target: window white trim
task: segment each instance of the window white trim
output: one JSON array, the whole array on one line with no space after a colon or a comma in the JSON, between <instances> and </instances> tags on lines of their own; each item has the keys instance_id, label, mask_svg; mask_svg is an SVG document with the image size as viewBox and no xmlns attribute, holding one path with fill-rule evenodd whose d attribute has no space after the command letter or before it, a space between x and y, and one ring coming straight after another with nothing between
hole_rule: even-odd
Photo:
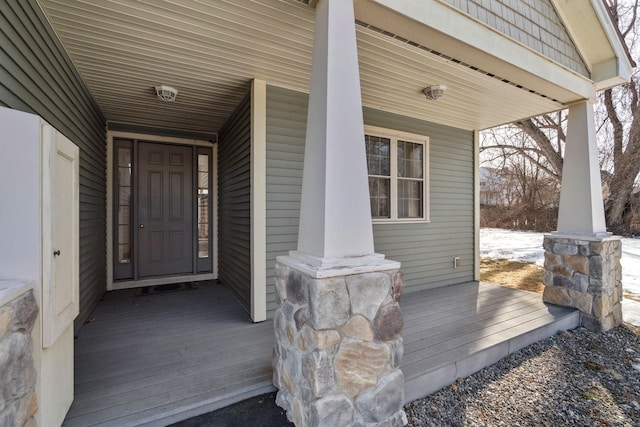
<instances>
[{"instance_id":1,"label":"window white trim","mask_svg":"<svg viewBox=\"0 0 640 427\"><path fill-rule=\"evenodd\" d=\"M428 136L404 132L391 129L367 125L364 125L364 131L365 135L376 136L391 139L390 156L390 218L372 218L373 224L396 223L423 223L430 222L430 185L429 160L430 156L429 147L429 138ZM397 140L415 143L423 145L423 218L398 218L398 209L397 186L398 179L397 168Z\"/></svg>"}]
</instances>

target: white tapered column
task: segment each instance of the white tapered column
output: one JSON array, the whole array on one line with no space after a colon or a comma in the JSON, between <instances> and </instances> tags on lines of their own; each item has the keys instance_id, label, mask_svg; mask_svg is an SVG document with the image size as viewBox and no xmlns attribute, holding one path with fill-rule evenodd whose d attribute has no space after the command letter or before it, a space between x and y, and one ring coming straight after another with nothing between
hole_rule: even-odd
<instances>
[{"instance_id":1,"label":"white tapered column","mask_svg":"<svg viewBox=\"0 0 640 427\"><path fill-rule=\"evenodd\" d=\"M595 129L593 102L585 101L570 106L569 111L557 232L545 236L543 245L545 250L543 302L576 308L580 311L580 325L594 331L606 331L622 323L622 296L621 241L619 237L610 235L606 230Z\"/></svg>"},{"instance_id":2,"label":"white tapered column","mask_svg":"<svg viewBox=\"0 0 640 427\"><path fill-rule=\"evenodd\" d=\"M353 5L352 0L319 0L316 6L316 21L305 152L298 247L291 255L318 267L368 263L375 259L384 259L381 255L375 257L373 243L360 86Z\"/></svg>"},{"instance_id":3,"label":"white tapered column","mask_svg":"<svg viewBox=\"0 0 640 427\"><path fill-rule=\"evenodd\" d=\"M383 255L374 253L364 135L353 4L353 0L319 0L316 4L316 24L304 163L298 250L276 258L276 300L279 305L274 316L273 382L279 390L275 402L286 410L288 418L298 426L318 427L327 426L379 425L398 427L408 424L402 408L404 400L404 380L400 365L403 348L402 330L403 323L399 302L404 284L400 263L383 259Z\"/></svg>"},{"instance_id":4,"label":"white tapered column","mask_svg":"<svg viewBox=\"0 0 640 427\"><path fill-rule=\"evenodd\" d=\"M606 233L601 181L595 132L596 132L593 108L593 102L585 101L570 106L569 110L561 192L557 232L564 233L591 235L600 235Z\"/></svg>"}]
</instances>

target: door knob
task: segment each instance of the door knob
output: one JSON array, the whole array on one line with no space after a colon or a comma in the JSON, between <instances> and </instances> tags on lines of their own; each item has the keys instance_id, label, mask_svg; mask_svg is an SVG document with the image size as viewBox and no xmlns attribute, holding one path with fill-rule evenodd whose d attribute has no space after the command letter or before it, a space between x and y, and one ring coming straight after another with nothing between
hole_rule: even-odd
<instances>
[{"instance_id":1,"label":"door knob","mask_svg":"<svg viewBox=\"0 0 640 427\"><path fill-rule=\"evenodd\" d=\"M53 252L53 256L59 256L61 255L61 251L59 249Z\"/></svg>"},{"instance_id":2,"label":"door knob","mask_svg":"<svg viewBox=\"0 0 640 427\"><path fill-rule=\"evenodd\" d=\"M144 224L140 224L139 227L140 228L142 229L146 226Z\"/></svg>"}]
</instances>

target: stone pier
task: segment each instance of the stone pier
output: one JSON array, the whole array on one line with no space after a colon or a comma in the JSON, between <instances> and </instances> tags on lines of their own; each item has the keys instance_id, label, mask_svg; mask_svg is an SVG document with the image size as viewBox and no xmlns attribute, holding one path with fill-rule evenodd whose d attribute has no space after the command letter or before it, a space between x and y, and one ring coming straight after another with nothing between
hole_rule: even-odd
<instances>
[{"instance_id":1,"label":"stone pier","mask_svg":"<svg viewBox=\"0 0 640 427\"><path fill-rule=\"evenodd\" d=\"M599 237L565 236L560 235L546 235L544 239L545 259L544 288L543 301L564 306L575 307L581 311L581 325L593 331L606 331L622 323L621 303L623 296L622 290L621 246L620 236Z\"/></svg>"},{"instance_id":2,"label":"stone pier","mask_svg":"<svg viewBox=\"0 0 640 427\"><path fill-rule=\"evenodd\" d=\"M8 285L9 281L0 281L0 426L36 427L35 415L38 409L38 398L35 390L37 375L34 364L33 355L33 344L31 335L38 313L38 308L35 298L31 289L14 297L10 295L13 283ZM12 297L9 301L4 300L6 296Z\"/></svg>"},{"instance_id":3,"label":"stone pier","mask_svg":"<svg viewBox=\"0 0 640 427\"><path fill-rule=\"evenodd\" d=\"M274 383L279 390L276 403L287 411L287 417L299 427L312 426L403 426L408 422L402 409L404 398L404 378L399 366L403 351L402 329L403 322L398 302L404 285L402 274L397 269L318 278L279 262L276 265L276 284L279 306L274 319L276 339L273 357Z\"/></svg>"}]
</instances>

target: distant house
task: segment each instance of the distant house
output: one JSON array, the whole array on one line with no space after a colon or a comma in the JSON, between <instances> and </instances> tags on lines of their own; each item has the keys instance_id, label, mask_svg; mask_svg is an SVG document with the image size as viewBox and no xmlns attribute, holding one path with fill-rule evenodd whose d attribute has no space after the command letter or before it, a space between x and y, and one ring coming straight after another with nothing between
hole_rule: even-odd
<instances>
[{"instance_id":1,"label":"distant house","mask_svg":"<svg viewBox=\"0 0 640 427\"><path fill-rule=\"evenodd\" d=\"M510 202L510 189L507 184L507 180L504 175L503 171L498 169L485 167L480 167L479 170L480 175L479 179L480 193L480 206L508 206Z\"/></svg>"},{"instance_id":2,"label":"distant house","mask_svg":"<svg viewBox=\"0 0 640 427\"><path fill-rule=\"evenodd\" d=\"M105 291L176 282L217 279L230 289L255 323L272 317L278 303L274 283L275 258L295 250L298 240L309 91L312 86L332 83L311 81L316 1L143 1L89 2L58 0L2 1L1 5L0 118L10 109L39 116L79 147L79 313L73 328L80 329ZM596 91L626 82L633 66L602 0L494 0L355 0L354 4L360 81L366 160L345 152L339 167L367 161L371 216L359 220L372 226L376 251L402 263L407 293L479 279L479 204L503 205L508 198L497 171L478 167L478 130L573 106L575 117L588 122ZM24 255L5 237L0 244L0 276L39 279L15 260ZM19 224L0 224L0 234L18 240L31 233ZM330 195L310 194L322 213L340 205ZM178 89L174 103L159 99L154 87L163 85ZM0 182L6 190L27 181L25 176ZM19 147L22 141L1 138L0 147ZM335 103L349 91L334 91ZM452 266L454 256L464 261ZM351 180L339 184L348 189Z\"/></svg>"}]
</instances>

